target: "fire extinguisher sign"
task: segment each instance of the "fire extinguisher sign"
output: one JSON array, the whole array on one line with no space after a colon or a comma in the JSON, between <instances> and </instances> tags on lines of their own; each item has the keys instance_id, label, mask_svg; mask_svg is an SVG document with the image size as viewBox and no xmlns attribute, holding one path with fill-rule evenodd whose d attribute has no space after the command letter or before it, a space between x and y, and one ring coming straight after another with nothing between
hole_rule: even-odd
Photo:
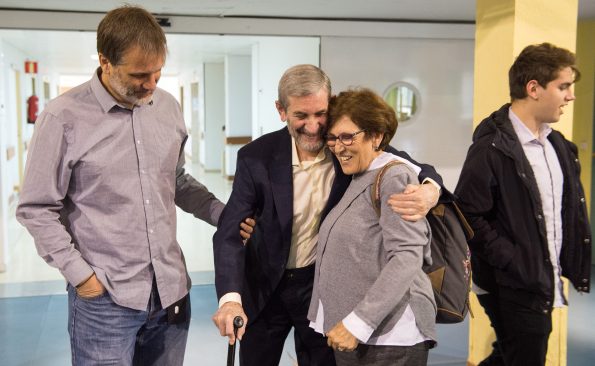
<instances>
[{"instance_id":1,"label":"fire extinguisher sign","mask_svg":"<svg viewBox=\"0 0 595 366\"><path fill-rule=\"evenodd\" d=\"M37 74L38 70L38 63L35 61L27 61L29 60L25 61L24 66L25 73L36 74Z\"/></svg>"}]
</instances>

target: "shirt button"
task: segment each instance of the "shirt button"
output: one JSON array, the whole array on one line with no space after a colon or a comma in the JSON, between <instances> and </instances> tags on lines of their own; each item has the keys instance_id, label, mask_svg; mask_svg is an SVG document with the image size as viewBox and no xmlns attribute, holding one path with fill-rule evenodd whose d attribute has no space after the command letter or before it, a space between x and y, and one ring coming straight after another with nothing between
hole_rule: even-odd
<instances>
[{"instance_id":1,"label":"shirt button","mask_svg":"<svg viewBox=\"0 0 595 366\"><path fill-rule=\"evenodd\" d=\"M584 239L584 243L587 244L591 243L590 242L590 240L591 239L588 238Z\"/></svg>"},{"instance_id":2,"label":"shirt button","mask_svg":"<svg viewBox=\"0 0 595 366\"><path fill-rule=\"evenodd\" d=\"M537 215L537 219L540 220L542 220L542 215Z\"/></svg>"},{"instance_id":3,"label":"shirt button","mask_svg":"<svg viewBox=\"0 0 595 366\"><path fill-rule=\"evenodd\" d=\"M150 200L146 199L148 200L145 200L145 203L148 204L150 203Z\"/></svg>"},{"instance_id":4,"label":"shirt button","mask_svg":"<svg viewBox=\"0 0 595 366\"><path fill-rule=\"evenodd\" d=\"M149 233L153 234L152 233L155 231L153 229L149 229Z\"/></svg>"},{"instance_id":5,"label":"shirt button","mask_svg":"<svg viewBox=\"0 0 595 366\"><path fill-rule=\"evenodd\" d=\"M143 169L140 170L141 174L145 174L145 170Z\"/></svg>"},{"instance_id":6,"label":"shirt button","mask_svg":"<svg viewBox=\"0 0 595 366\"><path fill-rule=\"evenodd\" d=\"M136 144L141 144L141 141L139 140L135 141L138 143Z\"/></svg>"},{"instance_id":7,"label":"shirt button","mask_svg":"<svg viewBox=\"0 0 595 366\"><path fill-rule=\"evenodd\" d=\"M546 310L545 308L543 311L544 314L547 314L548 312L547 308Z\"/></svg>"},{"instance_id":8,"label":"shirt button","mask_svg":"<svg viewBox=\"0 0 595 366\"><path fill-rule=\"evenodd\" d=\"M584 203L585 202L585 198L581 198L580 201L580 202Z\"/></svg>"}]
</instances>

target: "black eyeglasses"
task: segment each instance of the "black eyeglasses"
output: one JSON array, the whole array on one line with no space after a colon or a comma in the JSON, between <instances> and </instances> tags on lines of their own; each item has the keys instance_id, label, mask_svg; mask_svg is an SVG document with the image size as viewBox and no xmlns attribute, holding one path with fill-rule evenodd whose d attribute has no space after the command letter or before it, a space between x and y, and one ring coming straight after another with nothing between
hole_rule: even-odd
<instances>
[{"instance_id":1,"label":"black eyeglasses","mask_svg":"<svg viewBox=\"0 0 595 366\"><path fill-rule=\"evenodd\" d=\"M352 145L355 136L365 131L364 129L363 129L353 133L342 133L337 136L330 134L325 135L325 139L328 146L331 147L335 147L337 138L344 146L348 146Z\"/></svg>"}]
</instances>

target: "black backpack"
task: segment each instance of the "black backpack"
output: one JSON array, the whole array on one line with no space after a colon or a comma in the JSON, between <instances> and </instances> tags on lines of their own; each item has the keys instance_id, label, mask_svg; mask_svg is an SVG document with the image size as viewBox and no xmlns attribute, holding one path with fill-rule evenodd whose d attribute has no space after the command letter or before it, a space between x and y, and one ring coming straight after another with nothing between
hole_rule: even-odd
<instances>
[{"instance_id":1,"label":"black backpack","mask_svg":"<svg viewBox=\"0 0 595 366\"><path fill-rule=\"evenodd\" d=\"M473 232L460 210L452 198L447 201L438 203L426 216L432 231L431 240L431 249L432 265L424 264L423 269L431 281L437 306L436 323L457 323L463 321L469 309L469 296L471 276L470 253L467 243L473 236ZM373 206L380 217L380 183L387 169L403 162L397 161L391 161L381 168L372 187L371 193ZM445 196L454 197L449 191Z\"/></svg>"}]
</instances>

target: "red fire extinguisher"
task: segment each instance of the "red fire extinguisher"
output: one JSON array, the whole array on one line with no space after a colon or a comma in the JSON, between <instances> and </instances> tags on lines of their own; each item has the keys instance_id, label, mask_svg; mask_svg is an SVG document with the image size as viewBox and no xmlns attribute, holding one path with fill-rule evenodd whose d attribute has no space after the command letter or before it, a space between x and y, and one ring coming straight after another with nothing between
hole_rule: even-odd
<instances>
[{"instance_id":1,"label":"red fire extinguisher","mask_svg":"<svg viewBox=\"0 0 595 366\"><path fill-rule=\"evenodd\" d=\"M36 120L38 115L38 104L39 100L37 96L35 95L31 95L27 100L27 122L30 123L35 123Z\"/></svg>"}]
</instances>

